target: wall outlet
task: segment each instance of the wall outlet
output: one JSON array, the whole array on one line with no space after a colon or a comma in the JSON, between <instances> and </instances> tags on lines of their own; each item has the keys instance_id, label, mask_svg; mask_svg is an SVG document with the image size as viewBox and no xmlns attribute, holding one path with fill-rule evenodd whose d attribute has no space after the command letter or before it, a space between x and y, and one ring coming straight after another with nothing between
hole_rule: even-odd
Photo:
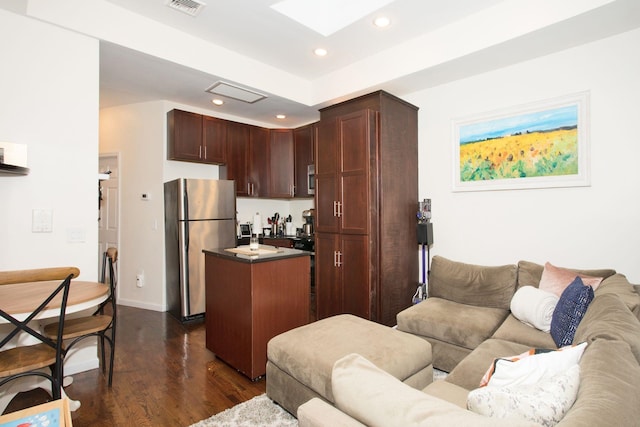
<instances>
[{"instance_id":1,"label":"wall outlet","mask_svg":"<svg viewBox=\"0 0 640 427\"><path fill-rule=\"evenodd\" d=\"M141 272L136 275L136 287L141 288L144 286L144 274L145 273Z\"/></svg>"}]
</instances>

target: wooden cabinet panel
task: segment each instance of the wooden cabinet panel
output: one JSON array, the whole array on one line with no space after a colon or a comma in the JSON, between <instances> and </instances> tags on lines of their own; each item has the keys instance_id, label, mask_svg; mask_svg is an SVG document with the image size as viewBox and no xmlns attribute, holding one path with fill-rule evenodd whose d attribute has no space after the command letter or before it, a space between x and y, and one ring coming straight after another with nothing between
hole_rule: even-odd
<instances>
[{"instance_id":1,"label":"wooden cabinet panel","mask_svg":"<svg viewBox=\"0 0 640 427\"><path fill-rule=\"evenodd\" d=\"M341 264L340 268L342 273L341 279L342 283L343 312L353 314L368 319L371 315L371 288L372 284L370 276L369 263L368 236L342 235L340 239Z\"/></svg>"},{"instance_id":2,"label":"wooden cabinet panel","mask_svg":"<svg viewBox=\"0 0 640 427\"><path fill-rule=\"evenodd\" d=\"M371 311L369 255L368 236L346 235L327 233L317 233L315 237L315 251L317 310L318 317L322 318L342 313L349 313L365 318L370 318Z\"/></svg>"},{"instance_id":3,"label":"wooden cabinet panel","mask_svg":"<svg viewBox=\"0 0 640 427\"><path fill-rule=\"evenodd\" d=\"M339 197L340 209L339 215L341 232L351 234L367 234L369 230L369 220L371 213L376 208L370 204L370 193L376 191L376 183L370 179L371 144L375 150L376 128L376 112L369 110L364 110L338 117L338 136L340 155L339 159L340 187Z\"/></svg>"},{"instance_id":4,"label":"wooden cabinet panel","mask_svg":"<svg viewBox=\"0 0 640 427\"><path fill-rule=\"evenodd\" d=\"M338 268L336 266L336 252L338 248L337 234L323 233L316 233L314 245L315 255L315 281L317 305L317 315L319 319L342 313L343 311L341 282Z\"/></svg>"},{"instance_id":5,"label":"wooden cabinet panel","mask_svg":"<svg viewBox=\"0 0 640 427\"><path fill-rule=\"evenodd\" d=\"M289 129L271 129L270 134L269 159L269 196L276 198L288 198L293 197L294 177L293 175L294 163L293 131Z\"/></svg>"},{"instance_id":6,"label":"wooden cabinet panel","mask_svg":"<svg viewBox=\"0 0 640 427\"><path fill-rule=\"evenodd\" d=\"M218 118L207 116L202 116L202 132L203 158L207 163L222 164L226 162L226 143L227 121Z\"/></svg>"},{"instance_id":7,"label":"wooden cabinet panel","mask_svg":"<svg viewBox=\"0 0 640 427\"><path fill-rule=\"evenodd\" d=\"M317 139L315 149L315 183L316 187L315 196L315 229L316 233L337 233L339 229L339 219L337 215L337 202L339 199L339 186L340 180L338 174L338 169L339 143L337 135L337 128L335 120L320 121L317 126Z\"/></svg>"},{"instance_id":8,"label":"wooden cabinet panel","mask_svg":"<svg viewBox=\"0 0 640 427\"><path fill-rule=\"evenodd\" d=\"M167 156L169 160L176 160L193 161L198 162L202 160L202 142L203 138L202 129L202 115L190 112L178 110L172 110L167 115L167 138L168 142L167 151Z\"/></svg>"},{"instance_id":9,"label":"wooden cabinet panel","mask_svg":"<svg viewBox=\"0 0 640 427\"><path fill-rule=\"evenodd\" d=\"M236 180L236 194L239 196L248 196L251 194L249 178L250 134L250 129L249 125L233 122L228 122L227 127L227 137L226 150L227 154L226 179L232 180Z\"/></svg>"},{"instance_id":10,"label":"wooden cabinet panel","mask_svg":"<svg viewBox=\"0 0 640 427\"><path fill-rule=\"evenodd\" d=\"M308 194L308 185L307 178L308 166L314 164L314 151L317 128L316 124L311 124L293 130L294 148L294 197L313 197L313 194Z\"/></svg>"},{"instance_id":11,"label":"wooden cabinet panel","mask_svg":"<svg viewBox=\"0 0 640 427\"><path fill-rule=\"evenodd\" d=\"M269 175L268 171L269 159L269 139L270 133L269 129L254 126L250 126L250 156L251 158L249 172L250 195L254 197L268 197L269 193Z\"/></svg>"}]
</instances>

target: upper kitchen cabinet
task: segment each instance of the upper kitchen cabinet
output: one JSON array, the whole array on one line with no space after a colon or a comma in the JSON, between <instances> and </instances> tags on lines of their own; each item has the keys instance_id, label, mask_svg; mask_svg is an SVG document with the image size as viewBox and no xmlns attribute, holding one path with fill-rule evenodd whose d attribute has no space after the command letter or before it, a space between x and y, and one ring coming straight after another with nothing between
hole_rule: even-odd
<instances>
[{"instance_id":1,"label":"upper kitchen cabinet","mask_svg":"<svg viewBox=\"0 0 640 427\"><path fill-rule=\"evenodd\" d=\"M315 151L316 288L317 311L320 318L339 313L350 313L388 325L394 325L396 314L409 306L418 281L418 265L415 215L418 196L417 129L417 107L383 91L373 93L322 109Z\"/></svg>"},{"instance_id":2,"label":"upper kitchen cabinet","mask_svg":"<svg viewBox=\"0 0 640 427\"><path fill-rule=\"evenodd\" d=\"M314 148L317 130L317 124L313 123L293 130L294 150L294 197L298 198L313 197L313 194L309 193L309 180L308 167L314 165Z\"/></svg>"},{"instance_id":3,"label":"upper kitchen cabinet","mask_svg":"<svg viewBox=\"0 0 640 427\"><path fill-rule=\"evenodd\" d=\"M202 128L203 130L203 138L204 158L207 163L224 164L226 160L227 121L218 118L207 116L203 116Z\"/></svg>"},{"instance_id":4,"label":"upper kitchen cabinet","mask_svg":"<svg viewBox=\"0 0 640 427\"><path fill-rule=\"evenodd\" d=\"M269 159L269 196L275 198L290 198L294 196L294 152L293 131L290 129L270 129Z\"/></svg>"},{"instance_id":5,"label":"upper kitchen cabinet","mask_svg":"<svg viewBox=\"0 0 640 427\"><path fill-rule=\"evenodd\" d=\"M168 160L176 160L215 164L224 164L225 158L226 121L190 112L174 109L167 114L167 138L168 142L167 153Z\"/></svg>"},{"instance_id":6,"label":"upper kitchen cabinet","mask_svg":"<svg viewBox=\"0 0 640 427\"><path fill-rule=\"evenodd\" d=\"M236 194L239 196L250 196L252 191L249 174L250 160L250 125L234 122L227 122L227 136L226 153L227 157L226 170L226 179L236 181Z\"/></svg>"},{"instance_id":7,"label":"upper kitchen cabinet","mask_svg":"<svg viewBox=\"0 0 640 427\"><path fill-rule=\"evenodd\" d=\"M250 126L250 155L249 178L249 195L253 197L268 197L269 187L269 143L270 133L269 129L255 126Z\"/></svg>"}]
</instances>

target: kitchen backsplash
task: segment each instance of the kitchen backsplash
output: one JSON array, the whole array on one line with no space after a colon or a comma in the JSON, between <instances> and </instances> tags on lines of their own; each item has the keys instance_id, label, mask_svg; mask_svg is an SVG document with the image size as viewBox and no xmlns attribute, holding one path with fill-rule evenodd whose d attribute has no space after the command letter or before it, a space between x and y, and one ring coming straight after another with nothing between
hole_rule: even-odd
<instances>
[{"instance_id":1,"label":"kitchen backsplash","mask_svg":"<svg viewBox=\"0 0 640 427\"><path fill-rule=\"evenodd\" d=\"M244 198L236 198L237 210L237 218L240 223L252 222L257 211L260 215L263 223L262 227L267 227L267 219L276 213L285 218L291 214L294 228L301 228L304 223L301 213L305 210L314 208L314 199L289 200L269 199Z\"/></svg>"}]
</instances>

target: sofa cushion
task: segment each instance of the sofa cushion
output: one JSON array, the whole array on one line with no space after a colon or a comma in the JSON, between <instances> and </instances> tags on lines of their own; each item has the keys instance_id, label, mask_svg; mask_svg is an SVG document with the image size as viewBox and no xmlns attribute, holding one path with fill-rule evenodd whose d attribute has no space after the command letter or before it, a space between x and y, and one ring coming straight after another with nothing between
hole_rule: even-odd
<instances>
[{"instance_id":1,"label":"sofa cushion","mask_svg":"<svg viewBox=\"0 0 640 427\"><path fill-rule=\"evenodd\" d=\"M557 375L573 366L577 365L587 345L586 342L575 346L571 346L556 350L532 349L516 356L496 358L488 367L488 369L479 386L499 387L521 385L529 385L537 383L544 378Z\"/></svg>"},{"instance_id":2,"label":"sofa cushion","mask_svg":"<svg viewBox=\"0 0 640 427\"><path fill-rule=\"evenodd\" d=\"M622 341L612 341L601 339L597 339L589 344L580 361L581 379L577 399L573 406L558 425L558 427L601 426L637 426L640 419L640 386L640 367L632 354L628 344Z\"/></svg>"},{"instance_id":3,"label":"sofa cushion","mask_svg":"<svg viewBox=\"0 0 640 427\"><path fill-rule=\"evenodd\" d=\"M346 413L368 426L398 427L427 425L436 427L458 425L489 426L531 426L536 424L530 422L511 419L503 420L488 418L463 409L444 400L425 394L402 383L358 354L350 354L337 361L334 366L332 376L332 385L337 407Z\"/></svg>"},{"instance_id":4,"label":"sofa cushion","mask_svg":"<svg viewBox=\"0 0 640 427\"><path fill-rule=\"evenodd\" d=\"M439 398L456 405L464 409L467 409L467 398L469 391L466 389L449 382L442 380L435 380L421 391L422 392Z\"/></svg>"},{"instance_id":5,"label":"sofa cushion","mask_svg":"<svg viewBox=\"0 0 640 427\"><path fill-rule=\"evenodd\" d=\"M553 293L559 297L560 297L565 289L572 283L576 276L580 277L584 285L591 286L595 291L604 278L591 276L573 270L555 266L548 262L545 264L543 272L540 280L539 289Z\"/></svg>"},{"instance_id":6,"label":"sofa cushion","mask_svg":"<svg viewBox=\"0 0 640 427\"><path fill-rule=\"evenodd\" d=\"M518 277L517 284L518 288L525 286L530 286L539 287L540 282L544 269L543 265L528 261L522 260L518 262ZM615 270L609 269L594 269L590 270L578 269L570 269L578 275L580 274L589 276L606 278L615 274L616 274Z\"/></svg>"},{"instance_id":7,"label":"sofa cushion","mask_svg":"<svg viewBox=\"0 0 640 427\"><path fill-rule=\"evenodd\" d=\"M397 316L398 330L425 337L432 338L469 349L473 349L485 340L491 336L508 314L506 310L496 308L482 307L457 303L449 300L436 297L430 297L422 302L400 312Z\"/></svg>"},{"instance_id":8,"label":"sofa cushion","mask_svg":"<svg viewBox=\"0 0 640 427\"><path fill-rule=\"evenodd\" d=\"M497 331L493 334L492 338L514 342L536 348L556 348L556 345L549 332L544 332L533 327L529 326L515 318L511 313L500 326Z\"/></svg>"},{"instance_id":9,"label":"sofa cushion","mask_svg":"<svg viewBox=\"0 0 640 427\"><path fill-rule=\"evenodd\" d=\"M533 384L498 387L487 386L473 390L468 394L468 408L479 414L500 419L512 417L525 419L539 424L543 426L555 426L564 416L571 407L576 399L580 381L580 367L576 364L558 375L546 377Z\"/></svg>"},{"instance_id":10,"label":"sofa cushion","mask_svg":"<svg viewBox=\"0 0 640 427\"><path fill-rule=\"evenodd\" d=\"M560 347L572 344L576 330L594 296L593 289L589 286L585 286L580 277L576 277L572 283L565 289L554 311L551 326L551 334L557 346Z\"/></svg>"},{"instance_id":11,"label":"sofa cushion","mask_svg":"<svg viewBox=\"0 0 640 427\"><path fill-rule=\"evenodd\" d=\"M444 380L469 390L477 388L488 368L495 358L512 356L527 351L530 347L524 345L492 338L490 338L482 343L475 349L454 368Z\"/></svg>"},{"instance_id":12,"label":"sofa cushion","mask_svg":"<svg viewBox=\"0 0 640 427\"><path fill-rule=\"evenodd\" d=\"M452 261L440 256L434 256L429 277L429 296L437 297L464 304L508 310L511 299L515 291L517 276L517 265L491 266L481 266Z\"/></svg>"},{"instance_id":13,"label":"sofa cushion","mask_svg":"<svg viewBox=\"0 0 640 427\"><path fill-rule=\"evenodd\" d=\"M636 317L640 317L640 295L636 293L634 288L628 281L624 275L620 274L615 274L605 279L594 293L596 296L611 293L618 295L621 299L634 314Z\"/></svg>"},{"instance_id":14,"label":"sofa cushion","mask_svg":"<svg viewBox=\"0 0 640 427\"><path fill-rule=\"evenodd\" d=\"M578 342L592 342L599 338L610 340L621 340L627 342L638 363L640 363L640 322L626 306L622 300L618 295L611 293L599 295L594 298L576 331L574 340Z\"/></svg>"}]
</instances>

